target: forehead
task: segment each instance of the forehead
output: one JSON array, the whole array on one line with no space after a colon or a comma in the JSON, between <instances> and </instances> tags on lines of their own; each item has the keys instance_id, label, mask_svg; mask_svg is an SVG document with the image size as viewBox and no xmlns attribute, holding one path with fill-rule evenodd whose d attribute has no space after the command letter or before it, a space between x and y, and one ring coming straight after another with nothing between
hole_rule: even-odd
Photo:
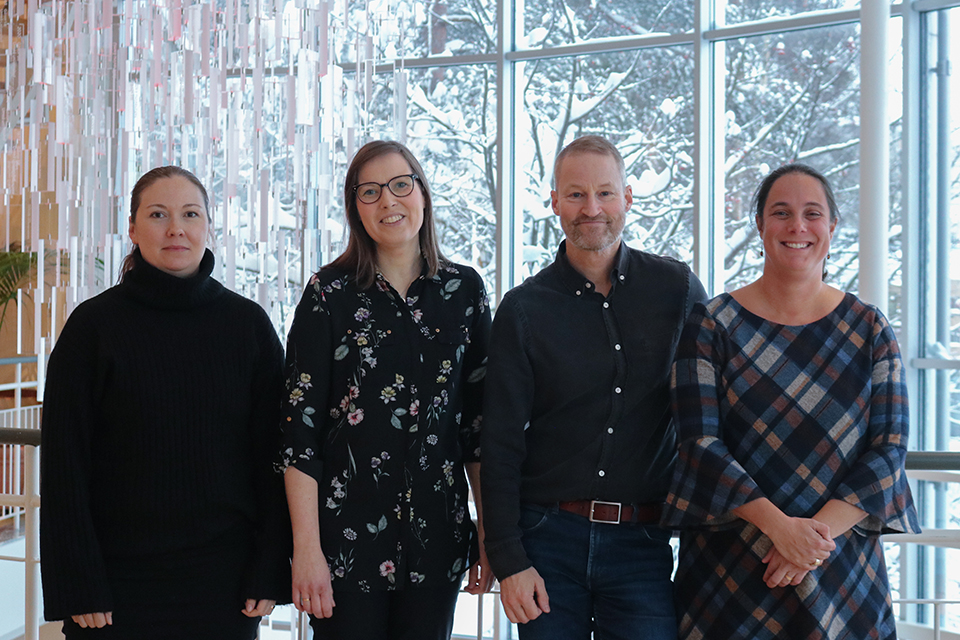
<instances>
[{"instance_id":1,"label":"forehead","mask_svg":"<svg viewBox=\"0 0 960 640\"><path fill-rule=\"evenodd\" d=\"M775 181L771 187L765 204L765 208L778 203L802 204L817 203L826 208L827 204L826 193L820 181L812 176L802 173L793 172L782 176Z\"/></svg>"},{"instance_id":2,"label":"forehead","mask_svg":"<svg viewBox=\"0 0 960 640\"><path fill-rule=\"evenodd\" d=\"M379 156L365 163L360 169L358 173L358 183L373 182L383 183L398 175L413 174L412 168L400 153L390 153Z\"/></svg>"},{"instance_id":3,"label":"forehead","mask_svg":"<svg viewBox=\"0 0 960 640\"><path fill-rule=\"evenodd\" d=\"M200 189L190 180L182 176L176 175L158 179L144 189L140 198L140 206L162 205L166 206L190 204L203 207L204 201Z\"/></svg>"},{"instance_id":4,"label":"forehead","mask_svg":"<svg viewBox=\"0 0 960 640\"><path fill-rule=\"evenodd\" d=\"M615 158L611 155L591 152L579 152L565 156L560 163L556 177L557 188L567 184L586 185L614 184L619 186L621 182L621 172Z\"/></svg>"}]
</instances>

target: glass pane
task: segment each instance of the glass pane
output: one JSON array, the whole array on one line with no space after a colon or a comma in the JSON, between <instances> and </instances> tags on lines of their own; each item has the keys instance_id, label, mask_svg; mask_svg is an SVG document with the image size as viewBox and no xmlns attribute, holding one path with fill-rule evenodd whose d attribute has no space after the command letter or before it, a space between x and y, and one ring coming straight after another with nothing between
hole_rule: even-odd
<instances>
[{"instance_id":1,"label":"glass pane","mask_svg":"<svg viewBox=\"0 0 960 640\"><path fill-rule=\"evenodd\" d=\"M924 319L921 343L926 358L960 359L960 207L960 166L960 119L955 112L960 103L960 81L950 73L950 65L960 59L960 44L956 37L960 24L960 8L925 14L924 25L926 60L921 63L929 72L923 74L923 113L925 124L924 141L929 151L923 158L925 164L922 221L922 252ZM921 449L960 451L960 370L927 370L923 376L925 400L920 428L922 436Z\"/></svg>"},{"instance_id":2,"label":"glass pane","mask_svg":"<svg viewBox=\"0 0 960 640\"><path fill-rule=\"evenodd\" d=\"M493 204L496 191L496 137L497 113L495 68L492 64L406 70L405 81L401 75L380 74L374 78L370 101L360 107L359 121L368 123L367 133L359 143L374 139L404 140L424 168L432 191L434 211L441 248L446 257L456 262L471 265L484 277L489 294L495 290L496 215ZM349 158L343 157L337 171L335 188L339 194ZM398 100L397 91L405 84L406 90L403 101ZM406 104L406 112L401 119L394 114ZM342 203L338 203L340 213L342 221Z\"/></svg>"},{"instance_id":3,"label":"glass pane","mask_svg":"<svg viewBox=\"0 0 960 640\"><path fill-rule=\"evenodd\" d=\"M591 56L574 57L530 62L520 67L523 113L517 117L517 214L523 217L525 276L552 262L563 233L549 203L554 158L561 148L575 138L589 133L605 136L618 146L626 161L627 181L633 187L634 203L627 216L624 238L630 245L649 252L670 255L689 262L692 256L692 78L693 56L686 46Z\"/></svg>"},{"instance_id":4,"label":"glass pane","mask_svg":"<svg viewBox=\"0 0 960 640\"><path fill-rule=\"evenodd\" d=\"M523 30L527 48L538 48L605 38L645 35L652 33L684 33L693 29L694 2L675 2L671 0L636 0L629 2L585 2L581 0L549 0L538 2L527 0L524 13Z\"/></svg>"},{"instance_id":5,"label":"glass pane","mask_svg":"<svg viewBox=\"0 0 960 640\"><path fill-rule=\"evenodd\" d=\"M716 46L726 48L725 110L726 144L724 171L726 202L724 277L727 291L756 280L764 266L752 208L752 196L764 176L780 165L797 160L815 167L831 181L838 201L840 222L834 235L828 262L828 282L841 289L856 292L858 271L859 151L859 27L849 26L805 30L737 40Z\"/></svg>"},{"instance_id":6,"label":"glass pane","mask_svg":"<svg viewBox=\"0 0 960 640\"><path fill-rule=\"evenodd\" d=\"M726 21L728 25L774 18L788 17L810 12L834 9L857 9L861 6L859 0L725 0L718 0L718 3L726 5L724 13Z\"/></svg>"},{"instance_id":7,"label":"glass pane","mask_svg":"<svg viewBox=\"0 0 960 640\"><path fill-rule=\"evenodd\" d=\"M387 61L405 58L421 58L431 56L470 55L496 52L497 43L497 3L493 0L448 0L444 1L400 0L372 0L368 2L332 2L341 15L335 16L334 24L340 23L344 28L337 36L335 46L339 60L347 62L370 59ZM347 13L342 15L345 6Z\"/></svg>"}]
</instances>

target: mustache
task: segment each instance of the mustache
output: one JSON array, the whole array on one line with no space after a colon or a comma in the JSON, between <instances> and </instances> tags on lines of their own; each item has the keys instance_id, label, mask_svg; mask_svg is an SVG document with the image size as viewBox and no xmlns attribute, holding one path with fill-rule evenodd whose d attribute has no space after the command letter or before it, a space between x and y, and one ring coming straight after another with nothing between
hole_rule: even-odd
<instances>
[{"instance_id":1,"label":"mustache","mask_svg":"<svg viewBox=\"0 0 960 640\"><path fill-rule=\"evenodd\" d=\"M575 226L585 223L598 222L603 222L609 224L613 222L612 218L608 216L603 216L599 215L593 217L581 215L572 221Z\"/></svg>"}]
</instances>

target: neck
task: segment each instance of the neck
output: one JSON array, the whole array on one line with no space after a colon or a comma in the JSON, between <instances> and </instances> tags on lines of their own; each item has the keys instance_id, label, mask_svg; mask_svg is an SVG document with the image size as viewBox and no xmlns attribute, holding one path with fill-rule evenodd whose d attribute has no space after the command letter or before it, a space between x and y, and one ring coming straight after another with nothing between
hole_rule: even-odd
<instances>
[{"instance_id":1,"label":"neck","mask_svg":"<svg viewBox=\"0 0 960 640\"><path fill-rule=\"evenodd\" d=\"M748 294L746 301L753 300L753 305L762 317L781 324L794 325L808 324L826 316L839 302L843 296L842 292L824 283L819 275L787 276L765 270L759 279L747 287L752 289L752 296Z\"/></svg>"},{"instance_id":2,"label":"neck","mask_svg":"<svg viewBox=\"0 0 960 640\"><path fill-rule=\"evenodd\" d=\"M410 284L421 274L421 256L419 245L409 245L402 247L378 247L377 258L378 269L383 276L404 299Z\"/></svg>"},{"instance_id":3,"label":"neck","mask_svg":"<svg viewBox=\"0 0 960 640\"><path fill-rule=\"evenodd\" d=\"M611 287L610 274L614 266L614 262L622 240L618 239L614 244L600 251L589 251L581 249L568 242L566 246L567 257L571 264L579 273L593 282L597 291L605 296L609 294Z\"/></svg>"}]
</instances>

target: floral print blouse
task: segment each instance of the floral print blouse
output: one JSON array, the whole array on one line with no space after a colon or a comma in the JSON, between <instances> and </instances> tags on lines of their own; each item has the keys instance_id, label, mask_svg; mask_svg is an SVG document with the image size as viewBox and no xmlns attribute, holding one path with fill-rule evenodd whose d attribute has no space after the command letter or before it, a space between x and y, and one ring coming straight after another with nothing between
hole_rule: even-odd
<instances>
[{"instance_id":1,"label":"floral print blouse","mask_svg":"<svg viewBox=\"0 0 960 640\"><path fill-rule=\"evenodd\" d=\"M405 301L380 274L371 288L360 290L351 274L327 267L312 277L301 300L288 337L283 418L282 466L295 466L318 481L321 543L330 567L334 589L365 592L444 584L459 579L478 554L476 529L470 517L464 463L478 462L482 399L491 313L481 277L470 267L444 263L435 277L421 276L410 285Z\"/></svg>"}]
</instances>

